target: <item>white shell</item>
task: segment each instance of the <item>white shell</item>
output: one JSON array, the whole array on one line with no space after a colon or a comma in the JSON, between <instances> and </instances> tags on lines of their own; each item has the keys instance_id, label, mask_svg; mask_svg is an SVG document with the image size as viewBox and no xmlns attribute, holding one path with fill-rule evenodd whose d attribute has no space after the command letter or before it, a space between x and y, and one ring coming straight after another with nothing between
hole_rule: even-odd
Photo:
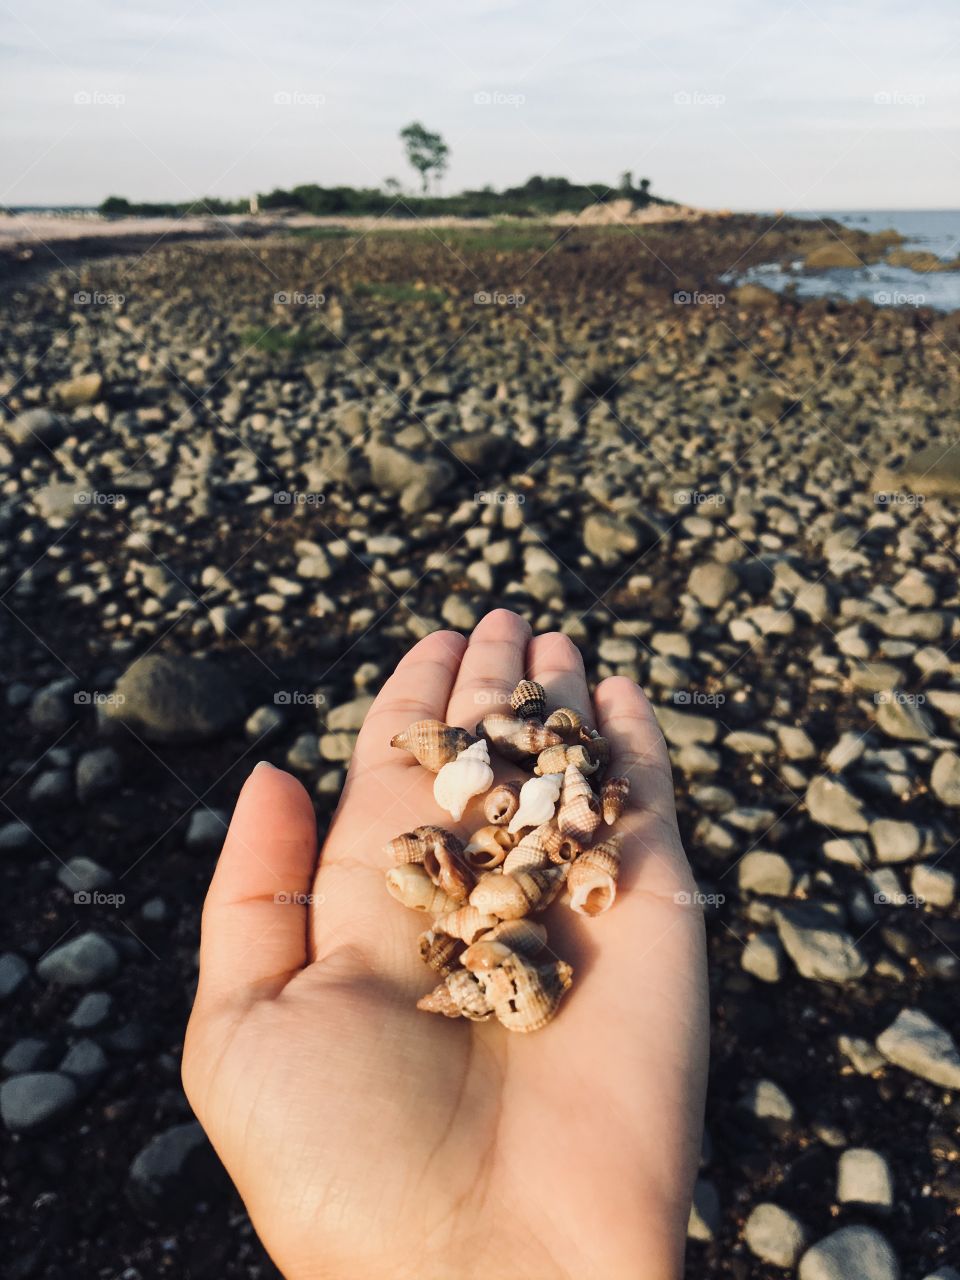
<instances>
[{"instance_id":1,"label":"white shell","mask_svg":"<svg viewBox=\"0 0 960 1280\"><path fill-rule=\"evenodd\" d=\"M487 742L481 739L458 753L456 759L442 766L436 776L434 787L434 798L438 805L450 814L455 821L459 821L471 797L489 789L494 782L494 772L490 765Z\"/></svg>"},{"instance_id":2,"label":"white shell","mask_svg":"<svg viewBox=\"0 0 960 1280\"><path fill-rule=\"evenodd\" d=\"M552 819L560 792L564 774L552 773L529 779L521 788L518 809L508 826L509 833L515 833L526 827L535 827L548 822Z\"/></svg>"}]
</instances>

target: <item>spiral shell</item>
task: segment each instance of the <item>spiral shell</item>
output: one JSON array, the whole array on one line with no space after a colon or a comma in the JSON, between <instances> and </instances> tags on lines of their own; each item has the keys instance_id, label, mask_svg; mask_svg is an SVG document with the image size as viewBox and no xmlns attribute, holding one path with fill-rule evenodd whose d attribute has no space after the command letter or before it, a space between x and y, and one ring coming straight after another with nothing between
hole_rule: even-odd
<instances>
[{"instance_id":1,"label":"spiral shell","mask_svg":"<svg viewBox=\"0 0 960 1280\"><path fill-rule=\"evenodd\" d=\"M420 934L418 941L418 947L421 958L429 968L443 975L453 972L458 966L458 959L464 943L459 939L432 929Z\"/></svg>"},{"instance_id":2,"label":"spiral shell","mask_svg":"<svg viewBox=\"0 0 960 1280\"><path fill-rule=\"evenodd\" d=\"M612 836L607 840L582 854L570 868L567 879L571 908L579 914L594 916L609 910L616 898L616 888L620 865L620 836Z\"/></svg>"},{"instance_id":3,"label":"spiral shell","mask_svg":"<svg viewBox=\"0 0 960 1280\"><path fill-rule=\"evenodd\" d=\"M542 838L543 844L546 849L551 862L559 864L571 864L581 852L583 847L581 843L568 834L562 833L554 824L549 824Z\"/></svg>"},{"instance_id":4,"label":"spiral shell","mask_svg":"<svg viewBox=\"0 0 960 1280\"><path fill-rule=\"evenodd\" d=\"M516 763L527 764L543 750L560 742L559 736L534 719L523 720L500 712L493 712L485 716L477 726L477 731L502 757Z\"/></svg>"},{"instance_id":5,"label":"spiral shell","mask_svg":"<svg viewBox=\"0 0 960 1280\"><path fill-rule=\"evenodd\" d=\"M546 707L546 692L542 685L529 679L524 679L519 682L510 697L510 705L514 712L522 719L533 719L542 720Z\"/></svg>"},{"instance_id":6,"label":"spiral shell","mask_svg":"<svg viewBox=\"0 0 960 1280\"><path fill-rule=\"evenodd\" d=\"M473 904L451 910L434 921L434 931L459 939L469 945L478 937L495 926L498 918L489 912L479 910Z\"/></svg>"},{"instance_id":7,"label":"spiral shell","mask_svg":"<svg viewBox=\"0 0 960 1280\"><path fill-rule=\"evenodd\" d=\"M560 796L563 775L558 773L532 778L525 782L521 790L518 809L508 824L508 831L512 833L518 832L526 827L537 826L549 822L554 815L557 802Z\"/></svg>"},{"instance_id":8,"label":"spiral shell","mask_svg":"<svg viewBox=\"0 0 960 1280\"><path fill-rule=\"evenodd\" d=\"M586 747L591 757L595 762L598 771L602 772L609 764L611 752L608 740L594 730L588 731L582 728L580 742Z\"/></svg>"},{"instance_id":9,"label":"spiral shell","mask_svg":"<svg viewBox=\"0 0 960 1280\"><path fill-rule=\"evenodd\" d=\"M411 909L435 915L455 910L458 904L434 884L422 865L414 863L405 863L392 868L386 872L386 887L392 897Z\"/></svg>"},{"instance_id":10,"label":"spiral shell","mask_svg":"<svg viewBox=\"0 0 960 1280\"><path fill-rule=\"evenodd\" d=\"M502 869L504 874L511 875L520 870L527 870L548 865L551 861L550 852L551 844L550 833L555 829L547 822L527 832L505 858Z\"/></svg>"},{"instance_id":11,"label":"spiral shell","mask_svg":"<svg viewBox=\"0 0 960 1280\"><path fill-rule=\"evenodd\" d=\"M539 754L534 770L535 774L563 773L569 764L573 764L585 776L594 773L598 767L583 744L578 743L574 745L561 744L549 747Z\"/></svg>"},{"instance_id":12,"label":"spiral shell","mask_svg":"<svg viewBox=\"0 0 960 1280\"><path fill-rule=\"evenodd\" d=\"M514 816L519 803L519 796L522 785L522 780L512 780L495 785L488 793L484 800L483 811L487 822L499 826L505 824Z\"/></svg>"},{"instance_id":13,"label":"spiral shell","mask_svg":"<svg viewBox=\"0 0 960 1280\"><path fill-rule=\"evenodd\" d=\"M433 828L434 834L424 838L425 852L423 866L434 883L454 901L461 904L465 902L475 882L475 878L464 858L464 849L462 843L455 835L440 828Z\"/></svg>"},{"instance_id":14,"label":"spiral shell","mask_svg":"<svg viewBox=\"0 0 960 1280\"><path fill-rule=\"evenodd\" d=\"M438 826L430 825L422 825L396 837L385 846L385 850L393 859L396 864L423 862L431 841L435 839L447 839L460 843L453 834Z\"/></svg>"},{"instance_id":15,"label":"spiral shell","mask_svg":"<svg viewBox=\"0 0 960 1280\"><path fill-rule=\"evenodd\" d=\"M564 707L556 710L550 714L544 722L546 728L557 733L567 742L574 743L578 741L583 722L581 714L574 709Z\"/></svg>"},{"instance_id":16,"label":"spiral shell","mask_svg":"<svg viewBox=\"0 0 960 1280\"><path fill-rule=\"evenodd\" d=\"M573 838L582 844L589 844L601 820L600 805L587 781L575 766L569 764L563 776L563 786L557 813L557 824L560 832Z\"/></svg>"},{"instance_id":17,"label":"spiral shell","mask_svg":"<svg viewBox=\"0 0 960 1280\"><path fill-rule=\"evenodd\" d=\"M469 801L473 796L485 791L491 786L494 780L494 774L489 761L489 753L486 741L476 741L458 754L454 760L443 765L436 777L434 787L434 799L439 806L451 814L455 821L459 821Z\"/></svg>"},{"instance_id":18,"label":"spiral shell","mask_svg":"<svg viewBox=\"0 0 960 1280\"><path fill-rule=\"evenodd\" d=\"M619 818L624 810L630 786L629 779L623 776L615 776L605 780L601 787L600 796L603 820L608 825L613 825Z\"/></svg>"},{"instance_id":19,"label":"spiral shell","mask_svg":"<svg viewBox=\"0 0 960 1280\"><path fill-rule=\"evenodd\" d=\"M464 951L460 959L464 967L476 973L481 973L502 963L512 952L530 959L540 953L546 945L547 931L543 925L526 919L517 919L502 922L481 937Z\"/></svg>"},{"instance_id":20,"label":"spiral shell","mask_svg":"<svg viewBox=\"0 0 960 1280\"><path fill-rule=\"evenodd\" d=\"M417 1008L428 1012L439 1013L450 1018L462 1016L474 1021L485 1021L492 1016L493 1008L482 985L474 975L462 968L452 972L432 991L417 1002Z\"/></svg>"},{"instance_id":21,"label":"spiral shell","mask_svg":"<svg viewBox=\"0 0 960 1280\"><path fill-rule=\"evenodd\" d=\"M464 851L464 856L471 869L484 871L493 869L501 864L517 842L517 836L509 833L503 826L487 825L474 832Z\"/></svg>"},{"instance_id":22,"label":"spiral shell","mask_svg":"<svg viewBox=\"0 0 960 1280\"><path fill-rule=\"evenodd\" d=\"M567 872L567 866L550 865L545 867L519 871L514 874L486 873L480 877L470 896L470 905L482 914L504 920L520 918L529 912L543 910L552 902L562 888Z\"/></svg>"},{"instance_id":23,"label":"spiral shell","mask_svg":"<svg viewBox=\"0 0 960 1280\"><path fill-rule=\"evenodd\" d=\"M437 720L425 719L413 723L393 737L389 743L392 747L409 751L425 769L436 773L447 763L455 760L458 754L474 743L475 738L462 728L454 727Z\"/></svg>"},{"instance_id":24,"label":"spiral shell","mask_svg":"<svg viewBox=\"0 0 960 1280\"><path fill-rule=\"evenodd\" d=\"M486 999L503 1026L512 1031L527 1032L538 1030L547 1024L555 1014L563 996L572 984L573 968L561 960L542 966L535 966L513 951L498 966L484 973L481 981Z\"/></svg>"}]
</instances>

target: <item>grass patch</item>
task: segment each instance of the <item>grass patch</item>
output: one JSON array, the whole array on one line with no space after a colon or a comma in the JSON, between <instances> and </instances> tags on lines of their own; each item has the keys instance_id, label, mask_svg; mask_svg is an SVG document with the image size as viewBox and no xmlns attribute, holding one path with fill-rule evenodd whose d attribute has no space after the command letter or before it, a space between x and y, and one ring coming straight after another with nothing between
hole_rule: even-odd
<instances>
[{"instance_id":1,"label":"grass patch","mask_svg":"<svg viewBox=\"0 0 960 1280\"><path fill-rule=\"evenodd\" d=\"M253 327L243 331L241 338L244 345L257 348L264 353L277 355L282 354L304 354L316 349L317 334L309 330L299 330L293 331L268 327Z\"/></svg>"}]
</instances>

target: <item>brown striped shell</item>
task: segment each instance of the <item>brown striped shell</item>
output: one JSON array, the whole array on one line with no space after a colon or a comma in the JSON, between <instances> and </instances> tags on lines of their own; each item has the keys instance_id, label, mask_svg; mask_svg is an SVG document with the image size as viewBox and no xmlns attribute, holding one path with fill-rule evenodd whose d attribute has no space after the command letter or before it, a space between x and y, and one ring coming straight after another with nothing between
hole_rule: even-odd
<instances>
[{"instance_id":1,"label":"brown striped shell","mask_svg":"<svg viewBox=\"0 0 960 1280\"><path fill-rule=\"evenodd\" d=\"M563 773L568 765L572 764L585 776L594 773L598 767L585 746L580 743L574 745L560 744L549 747L540 753L533 771L540 776L552 773Z\"/></svg>"},{"instance_id":2,"label":"brown striped shell","mask_svg":"<svg viewBox=\"0 0 960 1280\"><path fill-rule=\"evenodd\" d=\"M510 1030L524 1033L538 1030L547 1024L555 1014L563 996L572 984L572 967L561 960L548 965L536 966L512 951L498 966L484 973L481 981L486 998L501 1024Z\"/></svg>"},{"instance_id":3,"label":"brown striped shell","mask_svg":"<svg viewBox=\"0 0 960 1280\"><path fill-rule=\"evenodd\" d=\"M450 912L457 907L457 903L434 884L422 865L414 863L405 863L389 869L386 874L387 891L397 900L407 907L433 915Z\"/></svg>"},{"instance_id":4,"label":"brown striped shell","mask_svg":"<svg viewBox=\"0 0 960 1280\"><path fill-rule=\"evenodd\" d=\"M522 719L533 719L542 720L546 709L546 692L542 685L535 681L524 679L518 683L510 697L510 705L516 715Z\"/></svg>"},{"instance_id":5,"label":"brown striped shell","mask_svg":"<svg viewBox=\"0 0 960 1280\"><path fill-rule=\"evenodd\" d=\"M546 946L547 932L543 925L522 918L502 922L481 937L464 951L460 959L464 967L478 974L495 967L503 962L509 954L515 953L529 959L539 954Z\"/></svg>"},{"instance_id":6,"label":"brown striped shell","mask_svg":"<svg viewBox=\"0 0 960 1280\"><path fill-rule=\"evenodd\" d=\"M552 845L550 834L554 829L550 823L545 823L529 830L504 859L502 870L504 874L511 875L521 870L527 870L548 865L551 861L550 852Z\"/></svg>"},{"instance_id":7,"label":"brown striped shell","mask_svg":"<svg viewBox=\"0 0 960 1280\"><path fill-rule=\"evenodd\" d=\"M630 786L629 779L624 776L614 776L605 780L601 786L600 795L603 819L606 824L612 826L619 818L624 810Z\"/></svg>"},{"instance_id":8,"label":"brown striped shell","mask_svg":"<svg viewBox=\"0 0 960 1280\"><path fill-rule=\"evenodd\" d=\"M482 911L472 904L457 908L437 918L434 923L434 930L461 940L469 945L478 937L495 926L498 918L491 913Z\"/></svg>"},{"instance_id":9,"label":"brown striped shell","mask_svg":"<svg viewBox=\"0 0 960 1280\"><path fill-rule=\"evenodd\" d=\"M522 720L500 712L491 712L477 724L477 733L487 740L502 757L515 763L527 764L543 750L560 742L559 736L535 719Z\"/></svg>"},{"instance_id":10,"label":"brown striped shell","mask_svg":"<svg viewBox=\"0 0 960 1280\"><path fill-rule=\"evenodd\" d=\"M567 742L574 743L578 741L583 722L582 717L579 712L571 708L563 707L552 712L545 721L545 727L557 733Z\"/></svg>"},{"instance_id":11,"label":"brown striped shell","mask_svg":"<svg viewBox=\"0 0 960 1280\"><path fill-rule=\"evenodd\" d=\"M604 913L612 906L616 896L616 888L620 865L620 846L622 837L615 835L593 848L586 850L570 868L567 879L571 908L579 914L593 916Z\"/></svg>"},{"instance_id":12,"label":"brown striped shell","mask_svg":"<svg viewBox=\"0 0 960 1280\"><path fill-rule=\"evenodd\" d=\"M589 844L601 820L600 805L588 782L574 765L568 765L564 775L563 786L556 815L558 828L562 834L567 835L584 845Z\"/></svg>"},{"instance_id":13,"label":"brown striped shell","mask_svg":"<svg viewBox=\"0 0 960 1280\"><path fill-rule=\"evenodd\" d=\"M421 958L429 968L445 976L459 967L459 957L464 945L461 940L431 929L421 934L418 940L418 947Z\"/></svg>"},{"instance_id":14,"label":"brown striped shell","mask_svg":"<svg viewBox=\"0 0 960 1280\"><path fill-rule=\"evenodd\" d=\"M476 739L464 729L448 725L438 720L424 719L413 723L393 737L389 744L393 747L411 752L422 766L435 774L446 764L456 759L458 753L472 744Z\"/></svg>"},{"instance_id":15,"label":"brown striped shell","mask_svg":"<svg viewBox=\"0 0 960 1280\"><path fill-rule=\"evenodd\" d=\"M442 1014L448 1017L465 1017L474 1021L485 1021L493 1014L493 1008L482 985L473 974L462 968L451 973L432 991L417 1002L417 1009Z\"/></svg>"},{"instance_id":16,"label":"brown striped shell","mask_svg":"<svg viewBox=\"0 0 960 1280\"><path fill-rule=\"evenodd\" d=\"M470 896L470 905L480 912L503 920L520 918L530 912L544 910L559 893L566 877L567 867L551 865L507 875L495 872L482 874Z\"/></svg>"},{"instance_id":17,"label":"brown striped shell","mask_svg":"<svg viewBox=\"0 0 960 1280\"><path fill-rule=\"evenodd\" d=\"M608 740L600 735L597 731L581 729L580 742L586 747L592 759L596 762L597 769L600 773L606 768L610 761L611 752Z\"/></svg>"},{"instance_id":18,"label":"brown striped shell","mask_svg":"<svg viewBox=\"0 0 960 1280\"><path fill-rule=\"evenodd\" d=\"M396 864L408 862L423 862L424 858L432 840L447 838L458 843L457 837L445 829L438 826L428 824L419 826L394 838L385 847L387 854L392 857Z\"/></svg>"},{"instance_id":19,"label":"brown striped shell","mask_svg":"<svg viewBox=\"0 0 960 1280\"><path fill-rule=\"evenodd\" d=\"M487 822L499 826L504 825L509 822L516 812L519 802L519 796L523 780L512 780L495 785L487 794L483 803L483 811Z\"/></svg>"}]
</instances>

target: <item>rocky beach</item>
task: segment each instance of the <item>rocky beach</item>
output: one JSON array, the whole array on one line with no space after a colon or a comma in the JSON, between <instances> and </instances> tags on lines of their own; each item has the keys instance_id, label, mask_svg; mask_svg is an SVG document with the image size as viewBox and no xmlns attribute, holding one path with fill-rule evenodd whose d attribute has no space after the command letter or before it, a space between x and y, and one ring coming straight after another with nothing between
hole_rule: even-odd
<instances>
[{"instance_id":1,"label":"rocky beach","mask_svg":"<svg viewBox=\"0 0 960 1280\"><path fill-rule=\"evenodd\" d=\"M705 1145L690 1232L688 1280L958 1280L960 1258L960 939L956 867L960 821L960 313L786 296L737 279L761 263L874 261L896 241L780 217L709 216L649 225L434 226L404 231L327 223L138 245L133 252L41 265L10 255L0 276L0 542L4 714L0 823L3 887L0 1201L10 1279L277 1276L186 1104L178 1066L195 981L202 900L241 781L261 757L298 774L315 800L321 836L335 807L357 731L377 689L413 640L441 627L465 631L499 605L576 641L592 680L625 673L647 690L672 753L681 827L708 924L713 1038Z\"/></svg>"}]
</instances>

